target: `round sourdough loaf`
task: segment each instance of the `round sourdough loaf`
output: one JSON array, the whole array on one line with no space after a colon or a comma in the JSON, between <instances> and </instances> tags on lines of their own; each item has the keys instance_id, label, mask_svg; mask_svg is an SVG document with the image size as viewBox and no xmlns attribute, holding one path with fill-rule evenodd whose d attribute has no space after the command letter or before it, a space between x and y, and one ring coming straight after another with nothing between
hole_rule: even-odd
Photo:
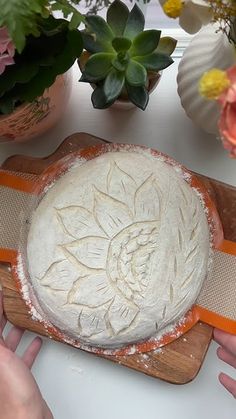
<instances>
[{"instance_id":1,"label":"round sourdough loaf","mask_svg":"<svg viewBox=\"0 0 236 419\"><path fill-rule=\"evenodd\" d=\"M107 348L120 347L158 335L177 322L195 302L207 273L210 249L209 228L204 208L198 195L188 184L179 168L170 166L161 158L156 158L144 151L127 151L108 152L81 165L76 164L50 188L40 203L33 216L28 238L28 267L35 294L47 319L69 336L79 340L86 345Z\"/></svg>"}]
</instances>

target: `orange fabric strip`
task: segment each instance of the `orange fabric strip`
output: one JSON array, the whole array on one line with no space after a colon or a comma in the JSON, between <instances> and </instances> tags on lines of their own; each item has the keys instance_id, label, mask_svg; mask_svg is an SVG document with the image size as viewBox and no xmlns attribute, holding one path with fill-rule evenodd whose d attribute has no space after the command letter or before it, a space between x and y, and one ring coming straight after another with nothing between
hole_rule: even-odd
<instances>
[{"instance_id":1,"label":"orange fabric strip","mask_svg":"<svg viewBox=\"0 0 236 419\"><path fill-rule=\"evenodd\" d=\"M0 261L5 263L9 263L13 264L16 261L17 257L17 251L12 249L10 249L0 248Z\"/></svg>"},{"instance_id":2,"label":"orange fabric strip","mask_svg":"<svg viewBox=\"0 0 236 419\"><path fill-rule=\"evenodd\" d=\"M220 329L224 331L232 334L236 334L236 321L230 319L219 315L204 308L200 306L195 306L195 310L199 313L200 320L209 325Z\"/></svg>"},{"instance_id":3,"label":"orange fabric strip","mask_svg":"<svg viewBox=\"0 0 236 419\"><path fill-rule=\"evenodd\" d=\"M9 174L2 170L0 170L0 185L8 187L17 190L28 193L32 193L34 191L35 187L35 183L15 175Z\"/></svg>"},{"instance_id":4,"label":"orange fabric strip","mask_svg":"<svg viewBox=\"0 0 236 419\"><path fill-rule=\"evenodd\" d=\"M227 240L223 240L223 241L217 249L225 253L227 253L236 256L236 242L231 241Z\"/></svg>"}]
</instances>

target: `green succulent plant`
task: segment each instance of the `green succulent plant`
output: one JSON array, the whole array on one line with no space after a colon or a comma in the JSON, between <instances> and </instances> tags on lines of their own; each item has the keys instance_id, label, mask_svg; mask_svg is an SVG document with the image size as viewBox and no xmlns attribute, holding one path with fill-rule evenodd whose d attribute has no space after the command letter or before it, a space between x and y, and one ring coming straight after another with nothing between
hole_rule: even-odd
<instances>
[{"instance_id":1,"label":"green succulent plant","mask_svg":"<svg viewBox=\"0 0 236 419\"><path fill-rule=\"evenodd\" d=\"M176 45L176 41L170 37L161 38L161 31L157 30L144 30L145 21L144 16L139 7L135 4L130 12L128 7L119 0L115 0L108 8L106 22L102 17L94 15L88 15L85 19L85 29L82 34L85 52L79 63L82 73L80 81L92 83L95 87L91 98L94 107L100 109L106 108L113 104L118 97L128 97L135 105L143 110L146 108L149 99L148 86L148 79L151 74L157 73L172 64L173 60L170 56L174 50Z\"/></svg>"}]
</instances>

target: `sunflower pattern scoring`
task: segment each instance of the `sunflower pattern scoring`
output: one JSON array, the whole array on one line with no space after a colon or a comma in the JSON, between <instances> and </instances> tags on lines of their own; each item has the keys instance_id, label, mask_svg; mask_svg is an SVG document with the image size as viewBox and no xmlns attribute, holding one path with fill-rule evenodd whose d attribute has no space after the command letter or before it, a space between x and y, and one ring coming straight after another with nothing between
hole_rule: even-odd
<instances>
[{"instance_id":1,"label":"sunflower pattern scoring","mask_svg":"<svg viewBox=\"0 0 236 419\"><path fill-rule=\"evenodd\" d=\"M158 175L146 160L138 179L134 176L135 170L129 167L122 157L107 155L108 159L103 157L103 172L105 172L102 183L97 182L94 175L89 183L90 204L83 205L83 196L79 197L78 204L68 199L60 206L58 199L54 200L52 211L55 226L60 232L60 239L56 241L51 262L43 274L36 274L29 263L37 295L44 309L55 324L68 331L85 343L107 347L117 346L149 337L170 322L176 320L183 310L182 305L192 303L191 287L196 294L202 279L193 287L196 263L203 278L208 256L204 251L202 225L204 213L198 199L189 186L173 172L165 163L159 162L165 177ZM168 206L173 204L169 197L175 188L180 192L174 213L178 215L178 221L172 227L174 231L172 245L166 238L173 213L168 215ZM33 243L36 235L31 231L29 237ZM35 247L29 244L29 258ZM165 273L166 281L162 280ZM191 222L190 230L187 225ZM164 263L167 256L168 263Z\"/></svg>"}]
</instances>

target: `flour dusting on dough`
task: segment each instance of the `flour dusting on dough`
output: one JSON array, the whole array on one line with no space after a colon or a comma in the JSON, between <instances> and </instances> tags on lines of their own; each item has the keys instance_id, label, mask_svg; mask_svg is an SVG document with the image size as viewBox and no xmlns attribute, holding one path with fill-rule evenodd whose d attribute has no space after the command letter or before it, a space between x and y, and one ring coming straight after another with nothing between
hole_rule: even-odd
<instances>
[{"instance_id":1,"label":"flour dusting on dough","mask_svg":"<svg viewBox=\"0 0 236 419\"><path fill-rule=\"evenodd\" d=\"M164 157L157 158L150 152L128 147L122 151L106 153L84 164L76 163L49 189L37 208L33 217L28 239L28 265L32 285L44 317L63 332L69 339L81 341L82 345L105 348L108 354L110 350L145 340L152 339L160 340L165 333L176 334L176 325L182 322L183 317L195 301L207 274L210 250L210 235L204 207L196 192L188 184L192 175L184 174L180 165L172 166L165 163ZM130 353L135 352L135 346L131 346ZM37 308L32 315L37 317Z\"/></svg>"}]
</instances>

